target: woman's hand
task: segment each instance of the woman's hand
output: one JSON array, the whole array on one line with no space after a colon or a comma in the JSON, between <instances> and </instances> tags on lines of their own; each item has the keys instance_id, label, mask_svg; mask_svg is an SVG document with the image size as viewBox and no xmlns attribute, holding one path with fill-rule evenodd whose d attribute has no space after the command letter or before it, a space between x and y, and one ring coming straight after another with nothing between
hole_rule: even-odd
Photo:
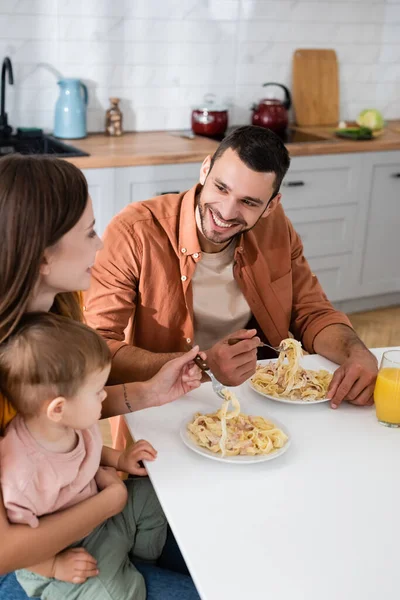
<instances>
[{"instance_id":1,"label":"woman's hand","mask_svg":"<svg viewBox=\"0 0 400 600\"><path fill-rule=\"evenodd\" d=\"M157 452L150 443L144 440L139 440L124 451L121 454L118 460L118 470L126 472L133 475L138 475L142 476L147 475L146 469L141 465L139 461L147 460L148 461L154 461L157 456Z\"/></svg>"},{"instance_id":2,"label":"woman's hand","mask_svg":"<svg viewBox=\"0 0 400 600\"><path fill-rule=\"evenodd\" d=\"M181 356L166 363L154 377L144 383L145 388L146 404L148 407L155 406L160 406L171 402L184 395L190 391L199 387L201 383L202 373L200 369L193 361L198 353L205 361L206 355L199 351L199 347L195 346L191 351Z\"/></svg>"}]
</instances>

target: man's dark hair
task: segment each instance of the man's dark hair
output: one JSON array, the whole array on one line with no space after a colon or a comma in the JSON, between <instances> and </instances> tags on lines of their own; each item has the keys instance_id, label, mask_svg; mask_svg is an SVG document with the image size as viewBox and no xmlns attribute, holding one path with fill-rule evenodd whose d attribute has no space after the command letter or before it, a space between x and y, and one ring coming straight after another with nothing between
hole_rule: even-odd
<instances>
[{"instance_id":1,"label":"man's dark hair","mask_svg":"<svg viewBox=\"0 0 400 600\"><path fill-rule=\"evenodd\" d=\"M232 132L221 142L212 158L210 166L210 171L217 160L223 155L226 150L230 148L236 152L243 163L249 168L257 172L275 173L274 196L278 193L283 179L290 165L290 159L289 154L282 140L272 131L268 129L256 126L246 125L237 128Z\"/></svg>"}]
</instances>

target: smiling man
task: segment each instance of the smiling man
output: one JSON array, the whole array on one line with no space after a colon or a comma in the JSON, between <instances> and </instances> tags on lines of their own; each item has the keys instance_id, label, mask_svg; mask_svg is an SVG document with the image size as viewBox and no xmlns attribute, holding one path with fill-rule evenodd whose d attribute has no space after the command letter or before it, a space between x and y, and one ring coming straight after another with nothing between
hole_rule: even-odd
<instances>
[{"instance_id":1,"label":"smiling man","mask_svg":"<svg viewBox=\"0 0 400 600\"><path fill-rule=\"evenodd\" d=\"M103 249L99 251L93 273L92 285L86 300L87 322L106 338L113 355L112 379L114 383L150 377L168 360L195 343L207 352L208 364L218 379L228 385L239 385L255 372L259 339L276 346L291 333L308 352L317 352L340 364L331 387L332 406L337 407L344 398L360 405L371 402L377 367L375 359L355 334L347 317L331 306L304 256L301 241L283 210L279 190L290 163L288 152L279 138L269 130L245 125L235 130L220 144L213 157L209 156L203 162L200 173L200 183L185 193L165 195L148 201L133 203L116 216L106 230ZM228 338L239 338L234 346L227 343Z\"/></svg>"}]
</instances>

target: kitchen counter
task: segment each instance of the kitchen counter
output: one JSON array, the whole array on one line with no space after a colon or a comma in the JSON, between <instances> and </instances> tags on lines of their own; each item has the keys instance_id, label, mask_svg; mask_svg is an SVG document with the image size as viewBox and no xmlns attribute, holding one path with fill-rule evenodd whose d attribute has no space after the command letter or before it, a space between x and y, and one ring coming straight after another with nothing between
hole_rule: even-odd
<instances>
[{"instance_id":1,"label":"kitchen counter","mask_svg":"<svg viewBox=\"0 0 400 600\"><path fill-rule=\"evenodd\" d=\"M218 145L217 141L197 136L193 139L181 137L176 132L160 131L150 132L126 133L119 138L107 136L101 133L91 134L86 139L65 141L89 153L89 157L78 157L66 159L82 169L124 167L143 165L155 165L200 162L209 154L213 153ZM362 152L375 152L393 150L400 150L400 120L394 120L389 122L383 134L371 140L363 141L354 141L337 138L334 134L332 128L324 127L297 128L301 131L318 135L325 139L317 142L297 143L288 143L287 147L291 156L323 155Z\"/></svg>"}]
</instances>

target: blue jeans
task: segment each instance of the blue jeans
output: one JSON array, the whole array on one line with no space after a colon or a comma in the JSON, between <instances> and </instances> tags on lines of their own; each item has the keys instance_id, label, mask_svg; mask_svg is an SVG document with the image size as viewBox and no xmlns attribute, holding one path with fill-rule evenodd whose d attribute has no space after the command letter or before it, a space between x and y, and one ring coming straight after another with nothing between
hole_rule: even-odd
<instances>
[{"instance_id":1,"label":"blue jeans","mask_svg":"<svg viewBox=\"0 0 400 600\"><path fill-rule=\"evenodd\" d=\"M153 565L141 563L137 563L136 566L145 579L147 591L147 600L200 600L200 598L190 576L175 572ZM14 573L3 576L0 576L0 600L28 600L28 597L17 581Z\"/></svg>"},{"instance_id":2,"label":"blue jeans","mask_svg":"<svg viewBox=\"0 0 400 600\"><path fill-rule=\"evenodd\" d=\"M17 581L14 573L11 573L0 577L0 600L27 600L27 596Z\"/></svg>"}]
</instances>

